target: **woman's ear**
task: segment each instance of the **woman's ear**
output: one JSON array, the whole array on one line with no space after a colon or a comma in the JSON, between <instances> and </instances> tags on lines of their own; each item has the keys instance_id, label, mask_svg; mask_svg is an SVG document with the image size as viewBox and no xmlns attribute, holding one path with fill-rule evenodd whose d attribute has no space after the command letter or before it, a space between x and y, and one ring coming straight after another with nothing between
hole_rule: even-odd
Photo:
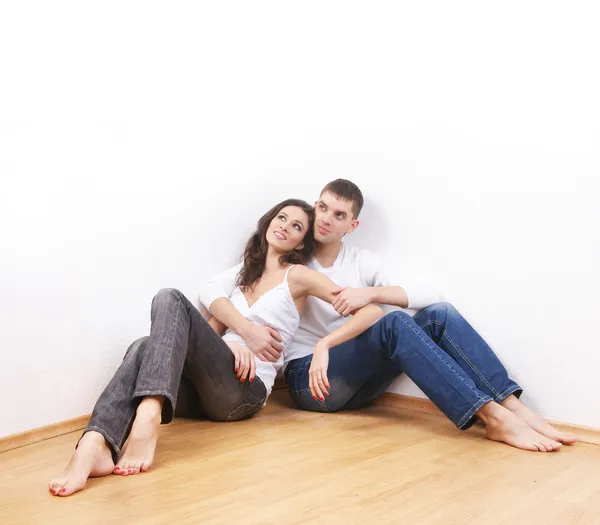
<instances>
[{"instance_id":1,"label":"woman's ear","mask_svg":"<svg viewBox=\"0 0 600 525\"><path fill-rule=\"evenodd\" d=\"M301 251L304 247L304 243L302 243L298 245L295 249L297 251Z\"/></svg>"}]
</instances>

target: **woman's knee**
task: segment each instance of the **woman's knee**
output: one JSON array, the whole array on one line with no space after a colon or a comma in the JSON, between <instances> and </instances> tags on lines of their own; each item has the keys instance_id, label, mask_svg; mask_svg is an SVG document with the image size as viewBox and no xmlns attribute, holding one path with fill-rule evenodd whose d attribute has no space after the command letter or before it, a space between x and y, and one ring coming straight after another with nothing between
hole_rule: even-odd
<instances>
[{"instance_id":1,"label":"woman's knee","mask_svg":"<svg viewBox=\"0 0 600 525\"><path fill-rule=\"evenodd\" d=\"M161 299L174 300L172 299L178 300L183 297L183 293L178 290L174 288L164 288L159 290L157 294L155 295L154 300Z\"/></svg>"},{"instance_id":2,"label":"woman's knee","mask_svg":"<svg viewBox=\"0 0 600 525\"><path fill-rule=\"evenodd\" d=\"M172 288L164 288L160 290L154 297L151 304L151 309L153 310L160 307L161 305L165 305L172 304L185 301L185 297L183 293L176 289Z\"/></svg>"},{"instance_id":3,"label":"woman's knee","mask_svg":"<svg viewBox=\"0 0 600 525\"><path fill-rule=\"evenodd\" d=\"M142 352L145 347L145 344L149 336L143 336L132 343L128 348L124 356L124 360L128 358L128 356L132 356L138 353L138 352Z\"/></svg>"}]
</instances>

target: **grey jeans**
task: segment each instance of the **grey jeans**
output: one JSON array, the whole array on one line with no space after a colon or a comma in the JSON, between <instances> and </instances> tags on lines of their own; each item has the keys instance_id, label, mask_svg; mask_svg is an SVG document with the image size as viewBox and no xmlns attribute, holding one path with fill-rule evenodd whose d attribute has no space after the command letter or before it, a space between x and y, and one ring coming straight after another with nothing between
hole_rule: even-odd
<instances>
[{"instance_id":1,"label":"grey jeans","mask_svg":"<svg viewBox=\"0 0 600 525\"><path fill-rule=\"evenodd\" d=\"M174 289L162 289L153 299L151 310L151 330L149 336L140 338L130 345L122 363L96 403L89 423L85 431L97 431L103 435L112 452L113 460L117 461L134 422L137 406L145 396L164 396L162 415L162 424L170 423L174 417L206 417L214 421L233 421L249 418L261 408L267 398L267 390L258 376L252 383L239 381L234 370L234 357L228 346L182 293Z\"/></svg>"}]
</instances>

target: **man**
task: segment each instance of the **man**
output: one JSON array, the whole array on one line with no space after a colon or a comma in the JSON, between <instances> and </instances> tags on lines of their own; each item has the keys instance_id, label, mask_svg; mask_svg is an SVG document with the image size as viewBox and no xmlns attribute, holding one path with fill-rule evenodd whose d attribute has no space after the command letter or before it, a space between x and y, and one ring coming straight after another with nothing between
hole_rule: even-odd
<instances>
[{"instance_id":1,"label":"man","mask_svg":"<svg viewBox=\"0 0 600 525\"><path fill-rule=\"evenodd\" d=\"M332 305L311 297L305 304L299 329L291 345L284 354L286 379L293 402L301 409L322 412L331 412L362 407L383 393L398 375L405 372L459 429L466 430L479 418L485 423L488 437L522 449L542 452L559 450L562 443L573 444L576 440L575 436L559 432L519 402L522 388L509 378L506 370L492 350L456 309L447 303L440 302L437 294L401 281L385 269L381 259L371 251L346 247L342 238L356 230L363 201L361 190L349 180L338 179L326 185L315 204L314 237L317 245L315 257L309 266L322 273L341 286ZM235 272L229 271L210 282L203 295L205 305L217 319L240 334L251 351L260 359L274 361L282 350L278 334L270 328L253 326L234 308L228 298L235 285ZM341 325L353 310L372 302L419 310L413 317L401 310L390 313L357 338L331 349L315 348L317 341Z\"/></svg>"}]
</instances>

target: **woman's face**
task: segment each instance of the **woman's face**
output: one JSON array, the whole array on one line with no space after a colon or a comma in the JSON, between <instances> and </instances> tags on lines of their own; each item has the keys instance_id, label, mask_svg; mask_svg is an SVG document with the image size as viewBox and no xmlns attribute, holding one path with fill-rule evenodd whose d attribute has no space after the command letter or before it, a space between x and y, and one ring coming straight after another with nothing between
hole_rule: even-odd
<instances>
[{"instance_id":1,"label":"woman's face","mask_svg":"<svg viewBox=\"0 0 600 525\"><path fill-rule=\"evenodd\" d=\"M308 231L309 225L309 217L301 208L294 206L286 206L280 210L270 224L266 234L266 239L269 245L279 252L283 252L288 253L296 249L302 249L304 237Z\"/></svg>"}]
</instances>

